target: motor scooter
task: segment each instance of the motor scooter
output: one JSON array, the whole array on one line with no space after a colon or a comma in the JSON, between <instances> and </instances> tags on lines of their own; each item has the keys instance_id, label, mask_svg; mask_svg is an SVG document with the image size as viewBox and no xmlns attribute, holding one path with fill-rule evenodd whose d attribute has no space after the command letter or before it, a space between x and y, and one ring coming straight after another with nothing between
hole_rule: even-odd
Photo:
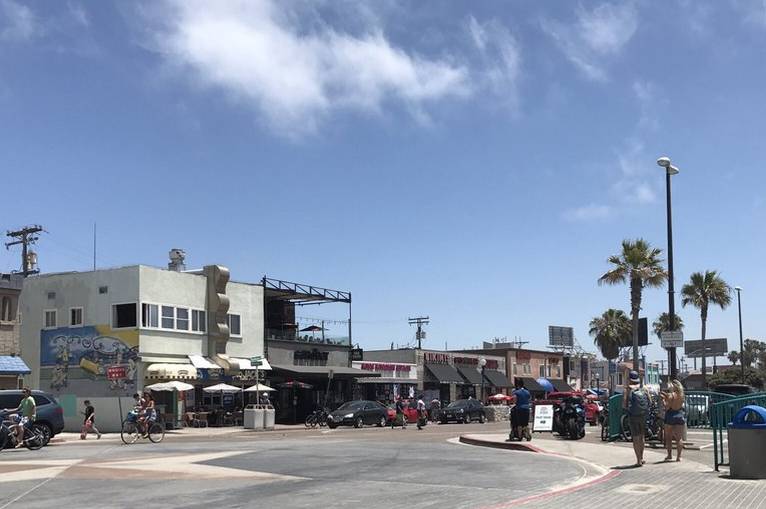
<instances>
[{"instance_id":1,"label":"motor scooter","mask_svg":"<svg viewBox=\"0 0 766 509\"><path fill-rule=\"evenodd\" d=\"M585 435L585 412L582 398L578 396L570 396L561 401L558 406L554 409L553 426L553 431L565 438L576 440L583 438Z\"/></svg>"}]
</instances>

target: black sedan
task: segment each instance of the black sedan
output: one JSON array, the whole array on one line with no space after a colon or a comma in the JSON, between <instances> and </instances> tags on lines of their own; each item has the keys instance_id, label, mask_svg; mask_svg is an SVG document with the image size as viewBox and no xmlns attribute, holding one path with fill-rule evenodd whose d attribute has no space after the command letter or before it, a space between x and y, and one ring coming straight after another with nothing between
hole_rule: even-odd
<instances>
[{"instance_id":1,"label":"black sedan","mask_svg":"<svg viewBox=\"0 0 766 509\"><path fill-rule=\"evenodd\" d=\"M469 423L474 420L478 420L480 423L484 423L486 419L484 407L479 401L471 399L462 399L454 402L449 405L441 411L440 421L443 425L451 421L455 421L459 423Z\"/></svg>"},{"instance_id":2,"label":"black sedan","mask_svg":"<svg viewBox=\"0 0 766 509\"><path fill-rule=\"evenodd\" d=\"M388 409L378 402L366 400L357 400L345 403L337 409L330 413L327 418L328 427L332 429L342 425L352 426L359 428L367 424L374 424L381 427L386 425L388 418Z\"/></svg>"}]
</instances>

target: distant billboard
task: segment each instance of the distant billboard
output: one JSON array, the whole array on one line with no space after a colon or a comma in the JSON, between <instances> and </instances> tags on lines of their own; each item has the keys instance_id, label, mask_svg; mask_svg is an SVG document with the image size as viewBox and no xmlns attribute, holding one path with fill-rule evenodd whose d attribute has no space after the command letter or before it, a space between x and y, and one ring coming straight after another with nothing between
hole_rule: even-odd
<instances>
[{"instance_id":1,"label":"distant billboard","mask_svg":"<svg viewBox=\"0 0 766 509\"><path fill-rule=\"evenodd\" d=\"M647 318L639 318L638 329L638 346L648 346L648 322ZM626 338L620 346L623 347L633 347L632 334Z\"/></svg>"},{"instance_id":2,"label":"distant billboard","mask_svg":"<svg viewBox=\"0 0 766 509\"><path fill-rule=\"evenodd\" d=\"M713 338L705 340L704 348L701 340L689 340L684 342L684 348L685 356L693 358L697 357L699 358L703 357L703 352L706 352L705 356L709 357L726 355L728 352L727 338Z\"/></svg>"},{"instance_id":3,"label":"distant billboard","mask_svg":"<svg viewBox=\"0 0 766 509\"><path fill-rule=\"evenodd\" d=\"M549 346L567 346L572 347L574 343L574 335L572 327L549 326Z\"/></svg>"}]
</instances>

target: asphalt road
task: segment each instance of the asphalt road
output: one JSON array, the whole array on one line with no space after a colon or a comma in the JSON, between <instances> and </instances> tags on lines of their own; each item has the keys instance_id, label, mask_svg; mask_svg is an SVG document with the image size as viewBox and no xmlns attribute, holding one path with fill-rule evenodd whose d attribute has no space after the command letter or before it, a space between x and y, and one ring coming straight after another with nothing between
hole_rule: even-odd
<instances>
[{"instance_id":1,"label":"asphalt road","mask_svg":"<svg viewBox=\"0 0 766 509\"><path fill-rule=\"evenodd\" d=\"M455 508L483 508L503 506L516 499L548 491L551 486L568 484L584 477L586 468L580 463L560 457L468 446L447 441L463 433L506 431L508 423L486 424L429 426L422 431L384 428L346 429L260 434L244 432L212 438L176 437L170 435L160 444L142 443L126 446L113 440L53 444L40 451L17 450L0 452L0 509L22 506L26 509L60 507L202 508L219 507L336 508L446 507Z\"/></svg>"}]
</instances>

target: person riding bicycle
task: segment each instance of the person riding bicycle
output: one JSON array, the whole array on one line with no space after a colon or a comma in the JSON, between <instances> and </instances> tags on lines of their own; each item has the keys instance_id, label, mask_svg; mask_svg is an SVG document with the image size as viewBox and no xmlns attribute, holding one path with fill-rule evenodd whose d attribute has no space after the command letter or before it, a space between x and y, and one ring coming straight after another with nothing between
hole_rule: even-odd
<instances>
[{"instance_id":1,"label":"person riding bicycle","mask_svg":"<svg viewBox=\"0 0 766 509\"><path fill-rule=\"evenodd\" d=\"M149 391L145 391L143 395L143 407L141 417L139 419L143 426L143 434L145 438L148 434L151 424L157 420L157 414L153 397Z\"/></svg>"},{"instance_id":2,"label":"person riding bicycle","mask_svg":"<svg viewBox=\"0 0 766 509\"><path fill-rule=\"evenodd\" d=\"M25 386L22 391L23 397L19 405L16 409L4 409L7 412L20 414L20 419L18 423L8 427L16 434L16 449L23 446L24 428L31 429L32 425L36 419L36 404L34 399L31 395L31 390Z\"/></svg>"},{"instance_id":3,"label":"person riding bicycle","mask_svg":"<svg viewBox=\"0 0 766 509\"><path fill-rule=\"evenodd\" d=\"M402 422L402 429L406 429L407 421L404 411L404 404L403 400L400 396L396 402L395 406L396 416L395 420L391 424L391 428L393 429L396 422Z\"/></svg>"}]
</instances>

